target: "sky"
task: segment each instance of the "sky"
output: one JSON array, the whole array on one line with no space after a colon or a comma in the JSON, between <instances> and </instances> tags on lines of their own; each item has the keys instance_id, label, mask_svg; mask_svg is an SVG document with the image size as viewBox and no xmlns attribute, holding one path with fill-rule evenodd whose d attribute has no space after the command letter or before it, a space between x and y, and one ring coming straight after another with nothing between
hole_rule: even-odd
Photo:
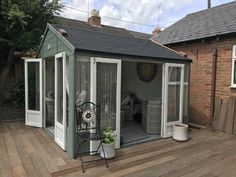
<instances>
[{"instance_id":1,"label":"sky","mask_svg":"<svg viewBox=\"0 0 236 177\"><path fill-rule=\"evenodd\" d=\"M207 9L207 0L62 0L62 2L65 6L61 15L65 17L84 21L88 21L87 20L89 13L86 13L94 9L98 9L101 17L102 24L114 26L136 31L147 33L151 33L156 26L162 29L162 30L173 24L188 14ZM233 1L231 0L211 0L212 7ZM128 23L123 21L135 22L133 23ZM66 8L71 7L73 8Z\"/></svg>"}]
</instances>

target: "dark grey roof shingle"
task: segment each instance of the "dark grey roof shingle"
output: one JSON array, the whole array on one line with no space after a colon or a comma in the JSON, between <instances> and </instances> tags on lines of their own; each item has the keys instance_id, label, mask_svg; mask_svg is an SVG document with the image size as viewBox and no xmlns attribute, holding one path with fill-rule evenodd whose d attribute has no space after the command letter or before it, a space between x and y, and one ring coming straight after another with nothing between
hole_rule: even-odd
<instances>
[{"instance_id":1,"label":"dark grey roof shingle","mask_svg":"<svg viewBox=\"0 0 236 177\"><path fill-rule=\"evenodd\" d=\"M69 27L58 25L52 25L56 30L63 29L67 32L68 36L65 38L77 49L91 51L101 52L114 54L127 55L143 57L149 57L159 59L182 60L187 61L191 61L191 60L161 45L155 43L148 39L144 39L136 38L131 35L123 35L111 33L104 31L99 30L97 27L92 27L92 29L88 29L86 30L82 28L74 27Z\"/></svg>"},{"instance_id":2,"label":"dark grey roof shingle","mask_svg":"<svg viewBox=\"0 0 236 177\"><path fill-rule=\"evenodd\" d=\"M152 36L149 34L138 32L127 30L125 28L121 28L105 25L101 25L101 28L97 28L93 27L86 22L85 21L81 21L73 19L70 19L62 17L57 17L58 21L60 25L72 28L77 28L79 29L92 31L96 32L100 32L117 35L120 36L132 37L144 39L148 39Z\"/></svg>"},{"instance_id":3,"label":"dark grey roof shingle","mask_svg":"<svg viewBox=\"0 0 236 177\"><path fill-rule=\"evenodd\" d=\"M225 34L234 33L236 32L236 1L229 3L218 6L198 12L190 14L164 30L154 39L163 44L168 44L181 42L199 39L221 35Z\"/></svg>"}]
</instances>

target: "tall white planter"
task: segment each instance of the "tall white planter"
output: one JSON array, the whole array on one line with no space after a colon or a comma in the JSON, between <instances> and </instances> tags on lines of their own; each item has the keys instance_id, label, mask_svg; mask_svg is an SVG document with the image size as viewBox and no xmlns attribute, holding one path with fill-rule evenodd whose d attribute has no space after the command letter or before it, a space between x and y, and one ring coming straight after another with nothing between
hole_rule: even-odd
<instances>
[{"instance_id":1,"label":"tall white planter","mask_svg":"<svg viewBox=\"0 0 236 177\"><path fill-rule=\"evenodd\" d=\"M110 159L115 157L115 143L109 144L107 144L103 143L103 146L105 154L106 159ZM102 146L101 149L100 155L103 159L104 158L104 154L102 150Z\"/></svg>"},{"instance_id":2,"label":"tall white planter","mask_svg":"<svg viewBox=\"0 0 236 177\"><path fill-rule=\"evenodd\" d=\"M188 125L184 124L180 124L181 123L177 124L174 124L173 127L173 139L177 141L187 141L188 139Z\"/></svg>"}]
</instances>

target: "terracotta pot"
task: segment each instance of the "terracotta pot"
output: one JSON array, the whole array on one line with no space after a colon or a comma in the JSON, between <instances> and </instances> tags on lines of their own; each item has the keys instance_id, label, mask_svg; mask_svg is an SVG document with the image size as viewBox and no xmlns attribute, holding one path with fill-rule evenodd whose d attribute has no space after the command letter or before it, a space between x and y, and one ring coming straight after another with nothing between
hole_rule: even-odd
<instances>
[{"instance_id":1,"label":"terracotta pot","mask_svg":"<svg viewBox=\"0 0 236 177\"><path fill-rule=\"evenodd\" d=\"M188 125L184 124L180 124L181 123L177 124L174 124L173 127L173 139L177 141L187 141L188 139Z\"/></svg>"},{"instance_id":2,"label":"terracotta pot","mask_svg":"<svg viewBox=\"0 0 236 177\"><path fill-rule=\"evenodd\" d=\"M103 143L103 146L105 154L106 159L110 159L115 157L115 143L109 144L107 144ZM101 150L100 156L103 158L104 158L104 154L102 150L102 147Z\"/></svg>"}]
</instances>

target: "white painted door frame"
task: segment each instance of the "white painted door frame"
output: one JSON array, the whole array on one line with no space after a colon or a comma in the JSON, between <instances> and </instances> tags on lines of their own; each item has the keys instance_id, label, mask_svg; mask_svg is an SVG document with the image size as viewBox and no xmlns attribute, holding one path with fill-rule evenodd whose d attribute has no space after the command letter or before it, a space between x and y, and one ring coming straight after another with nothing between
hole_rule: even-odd
<instances>
[{"instance_id":1,"label":"white painted door frame","mask_svg":"<svg viewBox=\"0 0 236 177\"><path fill-rule=\"evenodd\" d=\"M46 97L46 60L44 60L46 59L42 60L43 72L43 128L46 128L46 101L45 103Z\"/></svg>"},{"instance_id":2,"label":"white painted door frame","mask_svg":"<svg viewBox=\"0 0 236 177\"><path fill-rule=\"evenodd\" d=\"M91 102L96 103L96 99L97 83L97 64L98 62L103 63L112 63L117 64L117 78L116 97L116 131L115 129L114 134L116 137L116 149L120 148L120 106L121 88L121 60L117 59L103 58L97 58L93 57L91 58L90 59L90 74L91 72L90 79L91 84L90 89L90 98ZM90 150L94 150L96 146L96 144L94 143L90 143Z\"/></svg>"},{"instance_id":3,"label":"white painted door frame","mask_svg":"<svg viewBox=\"0 0 236 177\"><path fill-rule=\"evenodd\" d=\"M43 89L42 84L42 59L40 58L36 58L38 59L25 59L25 124L31 126L39 127L43 127L43 109L42 90ZM28 100L29 102L29 97L28 92L29 88L28 81L28 64L30 63L39 63L39 110L30 110L29 107Z\"/></svg>"},{"instance_id":4,"label":"white painted door frame","mask_svg":"<svg viewBox=\"0 0 236 177\"><path fill-rule=\"evenodd\" d=\"M66 147L66 122L67 112L66 108L67 108L66 89L66 80L65 82L66 76L66 54L67 53L63 52L55 55L55 137L55 141L64 151ZM58 96L58 84L62 84L63 86L62 92L63 96L62 95L62 100L58 100L60 99ZM63 111L62 118L62 123L58 122L58 111L60 111L60 109L64 110ZM62 71L58 71L58 60L62 60ZM61 72L62 72L63 78L59 82L58 77L58 73ZM61 108L58 107L58 102L61 101L62 101L62 108Z\"/></svg>"},{"instance_id":5,"label":"white painted door frame","mask_svg":"<svg viewBox=\"0 0 236 177\"><path fill-rule=\"evenodd\" d=\"M163 77L162 96L162 126L161 137L165 138L170 137L173 135L173 125L177 123L182 123L183 119L183 98L184 74L184 64L169 63L165 63L164 65L163 63ZM171 83L170 81L169 83L169 78L170 74L169 69L171 69L171 67L177 67L181 68L181 72L180 85L180 95L179 114L179 119L176 121L168 122L168 93L169 85L174 84L174 85L178 83L175 82Z\"/></svg>"}]
</instances>

